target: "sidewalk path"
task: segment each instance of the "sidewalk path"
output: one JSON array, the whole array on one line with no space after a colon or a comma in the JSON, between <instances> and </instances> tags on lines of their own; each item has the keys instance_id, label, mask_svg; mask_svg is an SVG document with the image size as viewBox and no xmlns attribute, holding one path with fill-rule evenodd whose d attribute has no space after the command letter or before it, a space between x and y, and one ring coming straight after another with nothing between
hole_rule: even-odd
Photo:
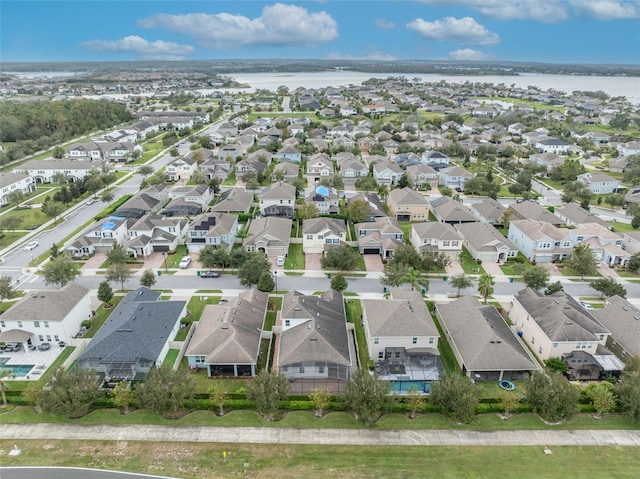
<instances>
[{"instance_id":1,"label":"sidewalk path","mask_svg":"<svg viewBox=\"0 0 640 479\"><path fill-rule=\"evenodd\" d=\"M434 430L381 430L359 429L302 429L261 427L178 427L147 425L96 425L90 426L62 424L0 424L0 437L8 440L45 439L68 440L103 440L126 441L225 443L307 444L388 446L392 445L415 446L614 446L640 446L640 430L527 430L482 432L478 431Z\"/></svg>"}]
</instances>

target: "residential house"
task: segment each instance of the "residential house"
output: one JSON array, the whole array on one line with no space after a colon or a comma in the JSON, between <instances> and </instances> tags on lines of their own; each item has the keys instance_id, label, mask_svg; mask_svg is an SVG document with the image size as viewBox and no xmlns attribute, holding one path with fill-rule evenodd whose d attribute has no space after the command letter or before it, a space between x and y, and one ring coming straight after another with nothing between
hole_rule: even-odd
<instances>
[{"instance_id":1,"label":"residential house","mask_svg":"<svg viewBox=\"0 0 640 479\"><path fill-rule=\"evenodd\" d=\"M445 154L439 151L430 150L422 152L421 159L422 164L429 166L435 170L438 171L449 166L450 162L450 158Z\"/></svg>"},{"instance_id":2,"label":"residential house","mask_svg":"<svg viewBox=\"0 0 640 479\"><path fill-rule=\"evenodd\" d=\"M134 143L105 141L88 141L90 142L78 143L68 147L67 154L71 160L83 160L115 162L124 162L131 161L131 156L134 151L142 152L142 147Z\"/></svg>"},{"instance_id":3,"label":"residential house","mask_svg":"<svg viewBox=\"0 0 640 479\"><path fill-rule=\"evenodd\" d=\"M377 185L383 185L389 187L396 185L404 173L403 169L393 163L385 161L375 161L373 168L373 176Z\"/></svg>"},{"instance_id":4,"label":"residential house","mask_svg":"<svg viewBox=\"0 0 640 479\"><path fill-rule=\"evenodd\" d=\"M378 254L384 258L388 258L392 256L393 252L404 243L404 234L398 222L395 218L385 217L380 218L376 218L375 221L356 224L356 232L358 240L358 246L360 254Z\"/></svg>"},{"instance_id":5,"label":"residential house","mask_svg":"<svg viewBox=\"0 0 640 479\"><path fill-rule=\"evenodd\" d=\"M530 219L525 219L521 220L513 220L509 223L508 238L530 261L534 261L538 263L546 263L560 261L569 258L573 251L574 244L571 240L568 229L564 228L558 228L547 222Z\"/></svg>"},{"instance_id":6,"label":"residential house","mask_svg":"<svg viewBox=\"0 0 640 479\"><path fill-rule=\"evenodd\" d=\"M439 170L440 184L459 192L464 191L465 185L466 182L473 178L472 174L463 168L456 166L453 166Z\"/></svg>"},{"instance_id":7,"label":"residential house","mask_svg":"<svg viewBox=\"0 0 640 479\"><path fill-rule=\"evenodd\" d=\"M30 176L36 184L47 183L52 183L57 175L62 174L69 183L75 182L84 178L89 175L91 170L100 167L96 162L86 161L79 161L68 159L48 159L46 160L30 160L23 163L18 167L13 169L13 173L21 174Z\"/></svg>"},{"instance_id":8,"label":"residential house","mask_svg":"<svg viewBox=\"0 0 640 479\"><path fill-rule=\"evenodd\" d=\"M238 126L233 123L229 122L225 122L218 126L217 130L218 134L219 134L225 137L233 137L237 136L239 132L238 130Z\"/></svg>"},{"instance_id":9,"label":"residential house","mask_svg":"<svg viewBox=\"0 0 640 479\"><path fill-rule=\"evenodd\" d=\"M154 185L146 188L135 195L128 200L115 211L115 216L137 219L147 214L158 213L163 206L169 201L168 186L162 185Z\"/></svg>"},{"instance_id":10,"label":"residential house","mask_svg":"<svg viewBox=\"0 0 640 479\"><path fill-rule=\"evenodd\" d=\"M266 171L268 164L255 157L251 157L240 161L236 165L236 177L243 178L249 171L256 174L260 173L262 174Z\"/></svg>"},{"instance_id":11,"label":"residential house","mask_svg":"<svg viewBox=\"0 0 640 479\"><path fill-rule=\"evenodd\" d=\"M143 217L137 220L130 220L134 223L127 227L128 238L125 244L126 250L134 257L142 256L145 257L154 252L165 252L176 251L178 244L183 237L186 224L185 220L179 220L151 214Z\"/></svg>"},{"instance_id":12,"label":"residential house","mask_svg":"<svg viewBox=\"0 0 640 479\"><path fill-rule=\"evenodd\" d=\"M279 162L286 161L299 164L301 162L302 156L301 152L296 148L292 146L288 146L281 149L275 154Z\"/></svg>"},{"instance_id":13,"label":"residential house","mask_svg":"<svg viewBox=\"0 0 640 479\"><path fill-rule=\"evenodd\" d=\"M356 142L361 152L365 153L365 154L369 152L371 148L374 144L378 143L377 140L369 136L363 136L356 140Z\"/></svg>"},{"instance_id":14,"label":"residential house","mask_svg":"<svg viewBox=\"0 0 640 479\"><path fill-rule=\"evenodd\" d=\"M80 332L83 321L92 319L92 310L88 288L71 283L62 288L54 290L41 290L28 292L1 315L0 324L0 342L7 344L16 343L21 343L24 351L44 343L68 342Z\"/></svg>"},{"instance_id":15,"label":"residential house","mask_svg":"<svg viewBox=\"0 0 640 479\"><path fill-rule=\"evenodd\" d=\"M358 178L367 176L369 172L368 168L358 159L354 156L353 158L349 157L345 157L337 160L338 168L345 185L350 185L354 184Z\"/></svg>"},{"instance_id":16,"label":"residential house","mask_svg":"<svg viewBox=\"0 0 640 479\"><path fill-rule=\"evenodd\" d=\"M183 157L181 158L177 158L169 163L167 165L165 169L170 181L176 181L180 180L187 182L198 168L198 163L192 158Z\"/></svg>"},{"instance_id":17,"label":"residential house","mask_svg":"<svg viewBox=\"0 0 640 479\"><path fill-rule=\"evenodd\" d=\"M321 177L328 177L333 175L334 171L333 163L328 154L324 153L318 153L307 159L306 174L315 177L315 181L319 181Z\"/></svg>"},{"instance_id":18,"label":"residential house","mask_svg":"<svg viewBox=\"0 0 640 479\"><path fill-rule=\"evenodd\" d=\"M600 217L584 209L576 203L567 203L560 207L556 207L554 213L569 226L577 226L589 223L597 223L609 228L610 224Z\"/></svg>"},{"instance_id":19,"label":"residential house","mask_svg":"<svg viewBox=\"0 0 640 479\"><path fill-rule=\"evenodd\" d=\"M420 253L428 252L431 253L444 253L452 259L457 259L462 250L464 239L452 226L446 223L434 222L426 222L424 223L416 223L411 225L411 235L410 240L415 249Z\"/></svg>"},{"instance_id":20,"label":"residential house","mask_svg":"<svg viewBox=\"0 0 640 479\"><path fill-rule=\"evenodd\" d=\"M275 182L261 190L259 198L260 213L266 216L279 216L288 218L292 218L294 213L296 193L296 188L291 184L283 182Z\"/></svg>"},{"instance_id":21,"label":"residential house","mask_svg":"<svg viewBox=\"0 0 640 479\"><path fill-rule=\"evenodd\" d=\"M254 377L257 372L257 363L260 353L269 294L253 288L242 292L223 304L212 304L206 305L185 353L190 369L206 369L208 377Z\"/></svg>"},{"instance_id":22,"label":"residential house","mask_svg":"<svg viewBox=\"0 0 640 479\"><path fill-rule=\"evenodd\" d=\"M347 199L347 205L351 206L354 201L366 201L369 206L369 216L365 220L370 222L375 220L377 218L386 216L385 209L380 199L377 194L373 193L366 192L362 192L354 196Z\"/></svg>"},{"instance_id":23,"label":"residential house","mask_svg":"<svg viewBox=\"0 0 640 479\"><path fill-rule=\"evenodd\" d=\"M616 193L619 188L619 181L616 179L604 173L596 172L587 172L577 176L578 181L581 181L593 194L607 194Z\"/></svg>"},{"instance_id":24,"label":"residential house","mask_svg":"<svg viewBox=\"0 0 640 479\"><path fill-rule=\"evenodd\" d=\"M607 298L604 308L594 309L589 312L605 327L612 333L607 338L605 346L624 362L628 362L632 357L640 357L640 310L628 301L616 295L611 297Z\"/></svg>"},{"instance_id":25,"label":"residential house","mask_svg":"<svg viewBox=\"0 0 640 479\"><path fill-rule=\"evenodd\" d=\"M174 187L171 192L172 198L171 202L167 205L163 213L168 216L193 216L202 212L209 204L213 198L213 192L207 185L197 185L193 186Z\"/></svg>"},{"instance_id":26,"label":"residential house","mask_svg":"<svg viewBox=\"0 0 640 479\"><path fill-rule=\"evenodd\" d=\"M152 291L145 287L140 287L135 291L129 292L113 311L78 358L77 367L92 370L110 380L142 380L151 369L162 365L170 349L170 342L180 329L181 319L187 315L187 301L160 300L161 292Z\"/></svg>"},{"instance_id":27,"label":"residential house","mask_svg":"<svg viewBox=\"0 0 640 479\"><path fill-rule=\"evenodd\" d=\"M432 382L437 380L444 371L439 357L438 344L440 336L420 292L406 289L392 288L388 299L376 300L362 299L362 321L367 342L370 360L375 362L375 370L381 379L396 383L411 381L406 387L417 385L420 393L430 393Z\"/></svg>"},{"instance_id":28,"label":"residential house","mask_svg":"<svg viewBox=\"0 0 640 479\"><path fill-rule=\"evenodd\" d=\"M390 191L387 199L390 215L401 221L428 221L428 201L424 196L408 187L394 189Z\"/></svg>"},{"instance_id":29,"label":"residential house","mask_svg":"<svg viewBox=\"0 0 640 479\"><path fill-rule=\"evenodd\" d=\"M102 137L109 142L120 143L118 142L129 143L136 143L138 139L138 133L136 129L130 128L126 128L124 129L120 129L106 134Z\"/></svg>"},{"instance_id":30,"label":"residential house","mask_svg":"<svg viewBox=\"0 0 640 479\"><path fill-rule=\"evenodd\" d=\"M115 241L123 245L128 238L127 218L116 216L110 216L101 220L65 248L74 257L81 257L98 253L105 253L111 250Z\"/></svg>"},{"instance_id":31,"label":"residential house","mask_svg":"<svg viewBox=\"0 0 640 479\"><path fill-rule=\"evenodd\" d=\"M36 191L36 184L31 176L19 173L0 173L0 206L4 206L10 203L11 199L11 194L14 192L18 192L26 195Z\"/></svg>"},{"instance_id":32,"label":"residential house","mask_svg":"<svg viewBox=\"0 0 640 479\"><path fill-rule=\"evenodd\" d=\"M546 167L547 174L550 174L553 169L564 164L565 158L555 153L548 152L546 153L539 153L531 154L526 161L542 166Z\"/></svg>"},{"instance_id":33,"label":"residential house","mask_svg":"<svg viewBox=\"0 0 640 479\"><path fill-rule=\"evenodd\" d=\"M230 176L233 166L230 162L224 160L220 160L213 158L209 158L211 159L206 160L200 165L200 169L203 173L208 181L216 178L222 182L226 180Z\"/></svg>"},{"instance_id":34,"label":"residential house","mask_svg":"<svg viewBox=\"0 0 640 479\"><path fill-rule=\"evenodd\" d=\"M239 143L234 143L221 146L218 151L218 157L223 160L231 162L235 161L243 156L245 151L245 147ZM240 169L236 168L237 171L242 172L249 170Z\"/></svg>"},{"instance_id":35,"label":"residential house","mask_svg":"<svg viewBox=\"0 0 640 479\"><path fill-rule=\"evenodd\" d=\"M342 293L332 290L323 293L319 296L305 295L295 290L285 294L282 302L280 342L275 343L279 346L276 352L277 361L276 365L278 372L288 378L294 391L298 393L308 393L317 387L323 387L334 392L341 392L349 378L353 369L357 367L353 329L351 324L347 322Z\"/></svg>"},{"instance_id":36,"label":"residential house","mask_svg":"<svg viewBox=\"0 0 640 479\"><path fill-rule=\"evenodd\" d=\"M426 165L420 164L418 165L412 165L407 167L406 171L408 179L414 188L423 189L432 189L436 187L438 183L438 173L431 167Z\"/></svg>"},{"instance_id":37,"label":"residential house","mask_svg":"<svg viewBox=\"0 0 640 479\"><path fill-rule=\"evenodd\" d=\"M504 221L504 214L507 209L496 200L491 198L483 198L480 202L470 205L470 210L481 222L493 225L501 225Z\"/></svg>"},{"instance_id":38,"label":"residential house","mask_svg":"<svg viewBox=\"0 0 640 479\"><path fill-rule=\"evenodd\" d=\"M321 214L337 214L339 211L339 200L340 198L336 189L328 186L321 185L308 188L305 194L305 203L315 204Z\"/></svg>"},{"instance_id":39,"label":"residential house","mask_svg":"<svg viewBox=\"0 0 640 479\"><path fill-rule=\"evenodd\" d=\"M199 253L206 246L211 246L215 248L223 248L230 252L232 250L239 227L237 215L217 212L213 212L203 214L195 218L189 225L186 234L186 239L185 243L189 253Z\"/></svg>"},{"instance_id":40,"label":"residential house","mask_svg":"<svg viewBox=\"0 0 640 479\"><path fill-rule=\"evenodd\" d=\"M289 246L292 223L292 219L270 216L257 218L251 221L248 231L247 237L243 240L243 246L245 250L250 252L257 251L271 257L286 256L288 252Z\"/></svg>"},{"instance_id":41,"label":"residential house","mask_svg":"<svg viewBox=\"0 0 640 479\"><path fill-rule=\"evenodd\" d=\"M463 223L455 226L456 230L464 237L464 243L472 257L476 260L480 260L484 262L494 263L505 262L507 259L516 257L519 249L510 241L506 238L491 224L479 222L480 223Z\"/></svg>"},{"instance_id":42,"label":"residential house","mask_svg":"<svg viewBox=\"0 0 640 479\"><path fill-rule=\"evenodd\" d=\"M633 255L640 252L640 231L628 231L622 233L623 237L623 244L624 250Z\"/></svg>"},{"instance_id":43,"label":"residential house","mask_svg":"<svg viewBox=\"0 0 640 479\"><path fill-rule=\"evenodd\" d=\"M467 207L460 202L452 199L446 196L442 196L429 202L429 207L437 221L445 223L454 224L469 222L477 222L476 218Z\"/></svg>"},{"instance_id":44,"label":"residential house","mask_svg":"<svg viewBox=\"0 0 640 479\"><path fill-rule=\"evenodd\" d=\"M304 254L315 253L324 253L328 247L344 244L346 240L346 230L347 228L345 220L341 219L322 217L303 220L302 232L303 242L303 250Z\"/></svg>"},{"instance_id":45,"label":"residential house","mask_svg":"<svg viewBox=\"0 0 640 479\"><path fill-rule=\"evenodd\" d=\"M222 192L215 205L210 210L214 212L229 213L247 213L250 211L253 201L253 194L243 188L233 187Z\"/></svg>"},{"instance_id":46,"label":"residential house","mask_svg":"<svg viewBox=\"0 0 640 479\"><path fill-rule=\"evenodd\" d=\"M291 163L287 161L283 161L274 166L272 173L272 181L279 181L292 182L296 180L299 176L300 166L295 163Z\"/></svg>"},{"instance_id":47,"label":"residential house","mask_svg":"<svg viewBox=\"0 0 640 479\"><path fill-rule=\"evenodd\" d=\"M556 153L556 154L569 152L571 145L559 139L550 137L544 137L538 139L534 141L533 145L535 149L542 153Z\"/></svg>"},{"instance_id":48,"label":"residential house","mask_svg":"<svg viewBox=\"0 0 640 479\"><path fill-rule=\"evenodd\" d=\"M624 238L619 234L612 231L607 227L597 223L587 223L575 228L569 230L569 237L573 244L579 244L584 243L588 245L597 260L601 261L610 266L626 266L631 257L631 253L622 249L624 244Z\"/></svg>"},{"instance_id":49,"label":"residential house","mask_svg":"<svg viewBox=\"0 0 640 479\"><path fill-rule=\"evenodd\" d=\"M548 223L556 227L561 227L565 226L565 222L560 218L533 200L529 200L518 203L511 204L508 209L511 219L528 219L536 221L540 221Z\"/></svg>"},{"instance_id":50,"label":"residential house","mask_svg":"<svg viewBox=\"0 0 640 479\"><path fill-rule=\"evenodd\" d=\"M624 365L604 347L611 332L595 318L591 311L584 308L572 297L563 292L556 293L548 296L541 292L527 287L515 294L508 318L517 330L518 335L526 341L536 356L543 361L550 358L571 358L571 353L578 352L586 353L602 367L601 374L620 372ZM578 379L583 379L579 366L575 363L567 361L567 365L578 374ZM585 379L591 379L591 368L584 368L588 375Z\"/></svg>"},{"instance_id":51,"label":"residential house","mask_svg":"<svg viewBox=\"0 0 640 479\"><path fill-rule=\"evenodd\" d=\"M640 141L633 141L631 142L619 144L616 148L620 155L621 156L628 156L640 154Z\"/></svg>"},{"instance_id":52,"label":"residential house","mask_svg":"<svg viewBox=\"0 0 640 479\"><path fill-rule=\"evenodd\" d=\"M436 303L436 315L460 368L465 375L476 381L525 380L530 373L541 369L538 363L505 321L493 305L482 305L475 296L466 296L451 303Z\"/></svg>"}]
</instances>

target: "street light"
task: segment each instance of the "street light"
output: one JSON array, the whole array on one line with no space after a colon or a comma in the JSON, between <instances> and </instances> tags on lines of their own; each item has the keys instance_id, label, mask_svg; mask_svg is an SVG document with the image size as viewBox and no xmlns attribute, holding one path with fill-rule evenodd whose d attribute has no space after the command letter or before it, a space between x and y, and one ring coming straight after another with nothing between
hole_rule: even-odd
<instances>
[{"instance_id":1,"label":"street light","mask_svg":"<svg viewBox=\"0 0 640 479\"><path fill-rule=\"evenodd\" d=\"M278 289L277 282L277 270L274 270L275 286L275 293L277 294Z\"/></svg>"},{"instance_id":2,"label":"street light","mask_svg":"<svg viewBox=\"0 0 640 479\"><path fill-rule=\"evenodd\" d=\"M165 272L168 272L168 270L166 258L166 253L164 252L162 252L164 265L165 267Z\"/></svg>"}]
</instances>

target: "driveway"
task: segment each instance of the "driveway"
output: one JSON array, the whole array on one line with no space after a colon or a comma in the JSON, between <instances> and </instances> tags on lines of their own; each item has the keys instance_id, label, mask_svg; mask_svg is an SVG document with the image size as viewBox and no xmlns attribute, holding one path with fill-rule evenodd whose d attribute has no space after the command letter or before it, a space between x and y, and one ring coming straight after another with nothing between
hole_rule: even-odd
<instances>
[{"instance_id":1,"label":"driveway","mask_svg":"<svg viewBox=\"0 0 640 479\"><path fill-rule=\"evenodd\" d=\"M85 262L81 269L91 270L95 269L99 269L102 264L106 261L106 255L103 253L96 253L90 258Z\"/></svg>"},{"instance_id":2,"label":"driveway","mask_svg":"<svg viewBox=\"0 0 640 479\"><path fill-rule=\"evenodd\" d=\"M486 261L482 263L482 266L487 273L495 277L504 276L504 272L503 272L498 264L494 262L492 262Z\"/></svg>"},{"instance_id":3,"label":"driveway","mask_svg":"<svg viewBox=\"0 0 640 479\"><path fill-rule=\"evenodd\" d=\"M307 270L311 270L318 271L322 270L321 262L322 254L318 253L307 253L305 256L306 265L305 268Z\"/></svg>"},{"instance_id":4,"label":"driveway","mask_svg":"<svg viewBox=\"0 0 640 479\"><path fill-rule=\"evenodd\" d=\"M384 266L382 262L382 258L376 254L365 254L363 256L367 272L381 272L384 270Z\"/></svg>"},{"instance_id":5,"label":"driveway","mask_svg":"<svg viewBox=\"0 0 640 479\"><path fill-rule=\"evenodd\" d=\"M446 271L448 275L457 275L464 274L464 271L461 266L459 260L451 260L450 264L446 267Z\"/></svg>"}]
</instances>

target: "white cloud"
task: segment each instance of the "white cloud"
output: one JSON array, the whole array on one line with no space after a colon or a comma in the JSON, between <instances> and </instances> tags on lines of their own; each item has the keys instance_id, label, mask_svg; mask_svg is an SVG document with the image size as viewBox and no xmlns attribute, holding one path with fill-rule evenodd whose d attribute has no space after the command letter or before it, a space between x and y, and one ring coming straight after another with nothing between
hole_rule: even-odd
<instances>
[{"instance_id":1,"label":"white cloud","mask_svg":"<svg viewBox=\"0 0 640 479\"><path fill-rule=\"evenodd\" d=\"M492 57L480 51L475 50L468 48L451 51L449 55L451 59L459 61L475 61L490 60Z\"/></svg>"},{"instance_id":2,"label":"white cloud","mask_svg":"<svg viewBox=\"0 0 640 479\"><path fill-rule=\"evenodd\" d=\"M382 29L387 30L392 29L396 27L396 24L383 19L376 19L375 22L376 27Z\"/></svg>"},{"instance_id":3,"label":"white cloud","mask_svg":"<svg viewBox=\"0 0 640 479\"><path fill-rule=\"evenodd\" d=\"M80 46L91 50L100 51L121 52L134 54L138 59L145 60L182 60L195 51L194 47L190 45L167 42L159 40L151 42L139 36L128 36L118 40L93 40L81 43Z\"/></svg>"},{"instance_id":4,"label":"white cloud","mask_svg":"<svg viewBox=\"0 0 640 479\"><path fill-rule=\"evenodd\" d=\"M368 49L363 56L359 56L347 55L337 52L333 52L328 55L328 58L334 60L360 60L383 61L396 61L397 57L377 49Z\"/></svg>"},{"instance_id":5,"label":"white cloud","mask_svg":"<svg viewBox=\"0 0 640 479\"><path fill-rule=\"evenodd\" d=\"M429 22L419 18L407 24L407 28L417 32L427 39L439 41L444 41L461 43L465 44L492 45L499 42L499 37L496 33L491 32L471 17L456 18L452 17L447 17L443 19Z\"/></svg>"},{"instance_id":6,"label":"white cloud","mask_svg":"<svg viewBox=\"0 0 640 479\"><path fill-rule=\"evenodd\" d=\"M560 22L568 19L567 5L566 0L460 0L454 3L456 7L465 7L474 9L492 18L505 19L531 19L547 23L551 23ZM427 4L452 6L451 0L421 0Z\"/></svg>"},{"instance_id":7,"label":"white cloud","mask_svg":"<svg viewBox=\"0 0 640 479\"><path fill-rule=\"evenodd\" d=\"M599 20L626 19L640 18L640 0L626 1L602 0L585 1L571 0L570 3L576 13Z\"/></svg>"},{"instance_id":8,"label":"white cloud","mask_svg":"<svg viewBox=\"0 0 640 479\"><path fill-rule=\"evenodd\" d=\"M296 46L321 44L335 39L338 35L337 22L326 12L311 13L304 8L293 5L278 4L265 6L259 18L251 19L245 16L222 13L215 14L195 13L179 15L159 14L140 20L137 25L146 28L163 28L172 32L189 35L197 42L210 48L219 49L231 49L241 46Z\"/></svg>"}]
</instances>

